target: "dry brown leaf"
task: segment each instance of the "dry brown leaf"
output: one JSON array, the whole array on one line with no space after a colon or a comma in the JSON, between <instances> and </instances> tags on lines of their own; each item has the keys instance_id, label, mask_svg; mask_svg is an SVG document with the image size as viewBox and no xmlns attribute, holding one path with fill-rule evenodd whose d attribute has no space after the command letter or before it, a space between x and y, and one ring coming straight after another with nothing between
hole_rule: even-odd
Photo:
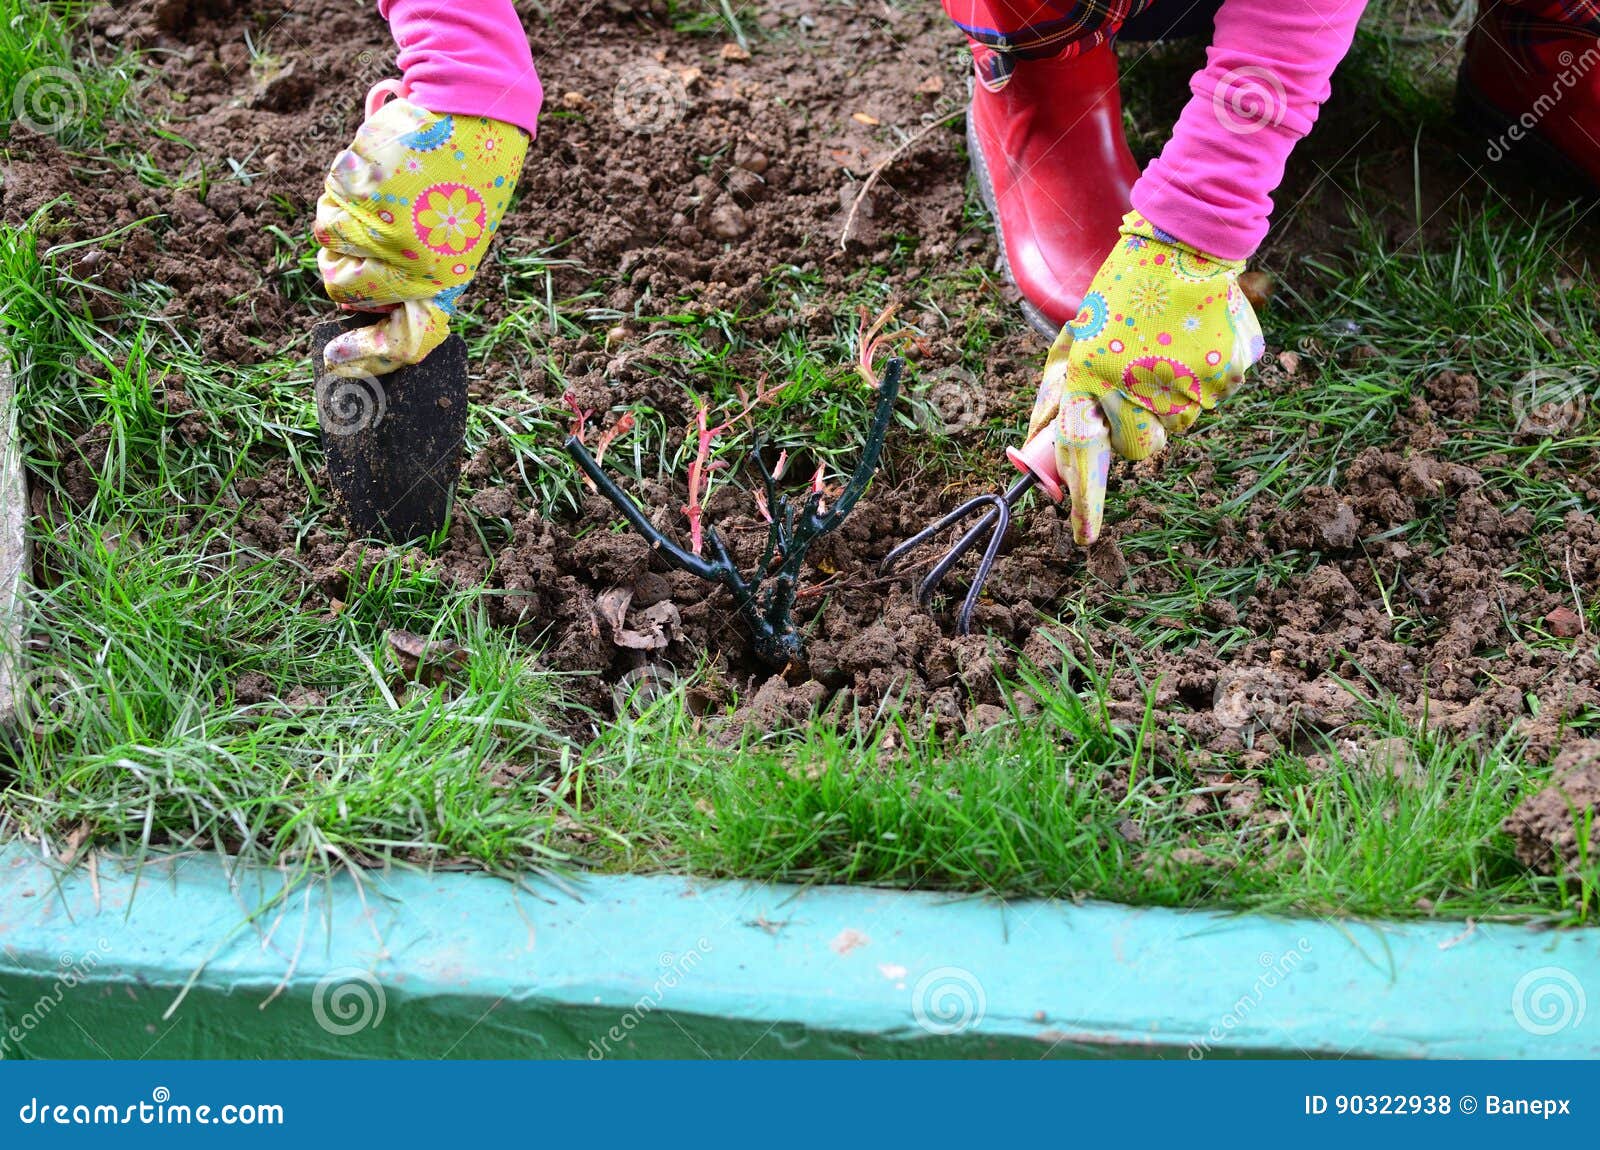
<instances>
[{"instance_id":1,"label":"dry brown leaf","mask_svg":"<svg viewBox=\"0 0 1600 1150\"><path fill-rule=\"evenodd\" d=\"M1276 289L1275 283L1271 276L1265 272L1253 270L1241 273L1238 278L1239 286L1254 310L1259 311L1263 309L1269 304Z\"/></svg>"},{"instance_id":2,"label":"dry brown leaf","mask_svg":"<svg viewBox=\"0 0 1600 1150\"><path fill-rule=\"evenodd\" d=\"M395 661L405 678L417 679L430 684L436 683L448 672L457 670L464 665L469 653L464 647L450 639L432 639L404 630L392 630L385 633L385 640Z\"/></svg>"},{"instance_id":3,"label":"dry brown leaf","mask_svg":"<svg viewBox=\"0 0 1600 1150\"><path fill-rule=\"evenodd\" d=\"M64 867L72 865L90 834L90 825L86 822L81 822L70 831L64 844L58 854L58 861Z\"/></svg>"},{"instance_id":4,"label":"dry brown leaf","mask_svg":"<svg viewBox=\"0 0 1600 1150\"><path fill-rule=\"evenodd\" d=\"M657 650L665 647L671 642L682 638L681 617L679 610L671 601L662 601L632 615L633 628L623 627L615 628L613 632L613 642L620 647L639 650Z\"/></svg>"},{"instance_id":5,"label":"dry brown leaf","mask_svg":"<svg viewBox=\"0 0 1600 1150\"><path fill-rule=\"evenodd\" d=\"M862 932L853 928L844 928L830 942L830 948L840 955L846 955L856 949L870 944L870 937Z\"/></svg>"},{"instance_id":6,"label":"dry brown leaf","mask_svg":"<svg viewBox=\"0 0 1600 1150\"><path fill-rule=\"evenodd\" d=\"M634 593L632 587L611 587L597 597L593 610L595 617L608 628L613 635L624 629L627 610Z\"/></svg>"}]
</instances>

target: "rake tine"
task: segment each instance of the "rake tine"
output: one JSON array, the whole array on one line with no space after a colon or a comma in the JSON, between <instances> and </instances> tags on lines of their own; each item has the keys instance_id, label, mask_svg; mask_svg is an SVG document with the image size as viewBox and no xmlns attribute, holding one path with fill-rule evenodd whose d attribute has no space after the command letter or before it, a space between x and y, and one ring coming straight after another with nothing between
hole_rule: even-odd
<instances>
[{"instance_id":1,"label":"rake tine","mask_svg":"<svg viewBox=\"0 0 1600 1150\"><path fill-rule=\"evenodd\" d=\"M963 636L969 634L972 614L997 558L1000 547L1009 528L1011 505L1002 497L996 497L996 514L998 521L983 554L963 603L957 622L957 633Z\"/></svg>"},{"instance_id":2,"label":"rake tine","mask_svg":"<svg viewBox=\"0 0 1600 1150\"><path fill-rule=\"evenodd\" d=\"M986 505L990 508L933 567L920 585L918 591L918 602L924 606L931 597L937 585L960 558L976 544L986 530L990 529L998 515L1009 519L1008 511L1001 496L996 493L978 497L968 505Z\"/></svg>"},{"instance_id":3,"label":"rake tine","mask_svg":"<svg viewBox=\"0 0 1600 1150\"><path fill-rule=\"evenodd\" d=\"M917 595L919 604L926 605L937 586L956 563L988 533L988 541L958 615L957 628L959 634L969 634L971 618L982 590L992 570L1010 523L1011 508L1036 482L1035 476L1029 473L1020 478L1003 494L988 494L974 497L893 549L882 562L880 570L887 571L902 557L931 538L977 510L984 509L984 513L936 563L919 585Z\"/></svg>"},{"instance_id":4,"label":"rake tine","mask_svg":"<svg viewBox=\"0 0 1600 1150\"><path fill-rule=\"evenodd\" d=\"M880 565L880 570L886 572L902 557L950 526L962 519L972 511L994 499L994 495L980 495L964 503L934 523L903 542L888 553Z\"/></svg>"}]
</instances>

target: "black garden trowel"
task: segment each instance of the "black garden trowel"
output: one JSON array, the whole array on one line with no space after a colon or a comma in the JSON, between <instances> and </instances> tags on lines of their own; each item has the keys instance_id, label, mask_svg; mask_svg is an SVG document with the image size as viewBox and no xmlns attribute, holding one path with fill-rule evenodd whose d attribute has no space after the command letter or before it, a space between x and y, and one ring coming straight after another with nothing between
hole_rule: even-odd
<instances>
[{"instance_id":1,"label":"black garden trowel","mask_svg":"<svg viewBox=\"0 0 1600 1150\"><path fill-rule=\"evenodd\" d=\"M355 532L397 543L433 534L445 525L459 476L467 415L468 389L467 348L460 336L452 335L421 362L381 376L338 377L325 371L323 353L327 344L342 333L384 318L376 315L357 315L316 325L312 342L316 402L329 478L337 508Z\"/></svg>"}]
</instances>

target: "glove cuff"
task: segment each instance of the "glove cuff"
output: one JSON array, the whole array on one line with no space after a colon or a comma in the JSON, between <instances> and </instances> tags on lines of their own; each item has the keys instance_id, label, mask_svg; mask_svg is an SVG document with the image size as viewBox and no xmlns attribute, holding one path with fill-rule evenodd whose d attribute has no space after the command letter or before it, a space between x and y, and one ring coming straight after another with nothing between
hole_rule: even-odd
<instances>
[{"instance_id":1,"label":"glove cuff","mask_svg":"<svg viewBox=\"0 0 1600 1150\"><path fill-rule=\"evenodd\" d=\"M479 117L514 124L531 137L536 131L543 95L523 26L511 0L471 0L448 4L435 0L380 0L379 11L389 22L399 52L397 61L412 99L435 114Z\"/></svg>"},{"instance_id":2,"label":"glove cuff","mask_svg":"<svg viewBox=\"0 0 1600 1150\"><path fill-rule=\"evenodd\" d=\"M1121 247L1127 251L1137 251L1147 248L1155 248L1154 255L1158 263L1169 253L1160 249L1170 249L1175 256L1181 255L1183 270L1199 275L1209 275L1241 272L1246 266L1246 260L1226 260L1201 251L1158 227L1136 210L1130 210L1123 218L1119 231L1122 238Z\"/></svg>"}]
</instances>

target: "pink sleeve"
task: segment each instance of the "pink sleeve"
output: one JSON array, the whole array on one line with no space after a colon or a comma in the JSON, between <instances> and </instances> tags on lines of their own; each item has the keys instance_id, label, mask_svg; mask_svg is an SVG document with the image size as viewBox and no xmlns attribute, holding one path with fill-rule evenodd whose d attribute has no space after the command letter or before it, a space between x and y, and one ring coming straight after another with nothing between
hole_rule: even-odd
<instances>
[{"instance_id":1,"label":"pink sleeve","mask_svg":"<svg viewBox=\"0 0 1600 1150\"><path fill-rule=\"evenodd\" d=\"M543 94L522 24L509 0L474 0L470 3L441 0L378 0L379 13L387 19L399 49L398 62L410 94L417 104L435 113L482 116L516 124L534 136Z\"/></svg>"},{"instance_id":2,"label":"pink sleeve","mask_svg":"<svg viewBox=\"0 0 1600 1150\"><path fill-rule=\"evenodd\" d=\"M1366 0L1224 0L1215 18L1215 33L1205 68L1191 79L1192 95L1161 155L1149 164L1132 191L1132 205L1158 227L1203 252L1224 259L1248 259L1267 234L1273 192L1280 183L1289 153L1315 122L1321 103L1330 95L1330 74L1348 51Z\"/></svg>"}]
</instances>

